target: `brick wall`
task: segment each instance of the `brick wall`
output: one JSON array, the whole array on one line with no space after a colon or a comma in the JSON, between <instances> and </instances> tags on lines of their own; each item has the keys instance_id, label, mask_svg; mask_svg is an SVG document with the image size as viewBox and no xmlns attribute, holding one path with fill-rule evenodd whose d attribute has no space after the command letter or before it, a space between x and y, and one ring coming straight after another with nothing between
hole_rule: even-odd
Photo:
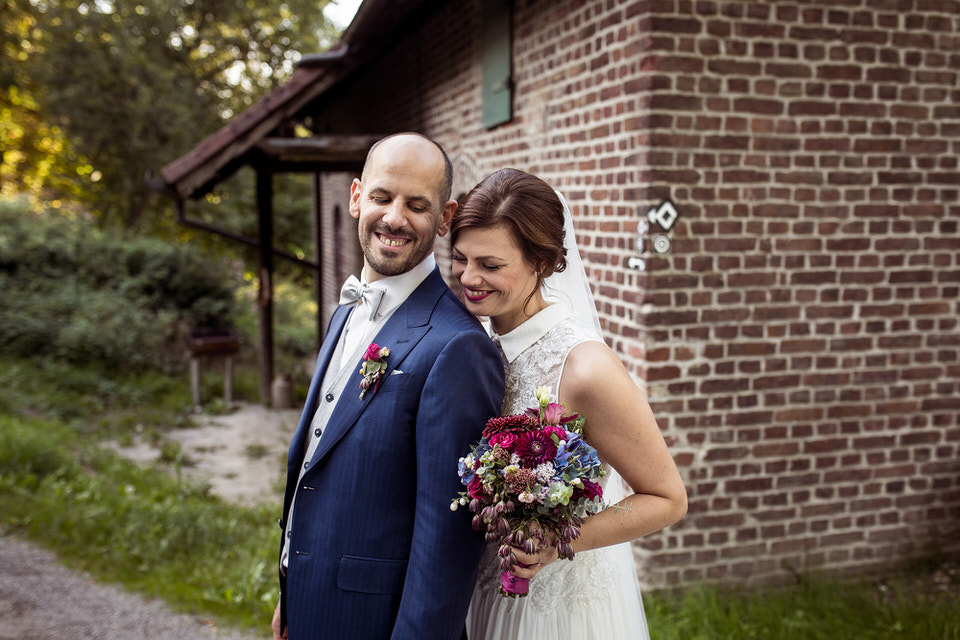
<instances>
[{"instance_id":1,"label":"brick wall","mask_svg":"<svg viewBox=\"0 0 960 640\"><path fill-rule=\"evenodd\" d=\"M350 187L354 175L345 173L328 173L321 175L320 188L321 212L321 254L320 285L322 289L322 298L325 302L319 311L320 326L325 330L330 318L338 303L340 289L347 276L351 274L359 274L363 260L358 238L356 221L350 216L348 206Z\"/></svg>"},{"instance_id":2,"label":"brick wall","mask_svg":"<svg viewBox=\"0 0 960 640\"><path fill-rule=\"evenodd\" d=\"M465 191L496 167L513 166L536 173L564 191L574 210L581 247L594 284L606 338L647 392L689 488L690 512L683 522L636 545L647 587L710 581L766 581L800 571L886 565L937 542L955 549L960 532L960 229L960 2L930 0L853 0L848 2L582 1L515 0L514 7L514 120L487 132L480 124L479 0L449 2L348 92L342 105L368 105L363 117L348 109L326 114L329 128L361 131L418 128L437 137L448 149L456 166L455 192ZM669 198L680 215L669 230L648 221L647 212ZM652 251L658 234L671 242L668 253ZM376 106L369 86L384 93Z\"/></svg>"},{"instance_id":3,"label":"brick wall","mask_svg":"<svg viewBox=\"0 0 960 640\"><path fill-rule=\"evenodd\" d=\"M652 204L671 197L680 211L670 254L648 256L641 323L646 330L645 361L636 363L687 474L691 498L690 514L673 538L652 541L650 560L669 582L697 579L759 578L794 569L883 565L938 540L956 543L960 529L960 365L959 361L960 201L960 2L866 1L842 3L750 2L648 3L666 11L637 16L650 34L640 58L645 88L638 118L650 145L641 174L641 200Z\"/></svg>"}]
</instances>

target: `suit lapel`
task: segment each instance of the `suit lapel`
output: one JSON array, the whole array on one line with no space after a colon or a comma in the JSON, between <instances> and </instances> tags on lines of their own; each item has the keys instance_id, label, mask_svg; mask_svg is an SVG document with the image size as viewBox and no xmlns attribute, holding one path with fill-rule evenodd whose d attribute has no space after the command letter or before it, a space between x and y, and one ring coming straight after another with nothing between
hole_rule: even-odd
<instances>
[{"instance_id":1,"label":"suit lapel","mask_svg":"<svg viewBox=\"0 0 960 640\"><path fill-rule=\"evenodd\" d=\"M389 377L422 338L429 330L430 317L440 297L447 288L436 267L419 287L403 302L377 334L374 340L379 346L389 348L391 352L387 359L387 367L381 385L389 384ZM328 422L310 464L312 466L322 459L357 421L362 413L376 401L376 394L368 392L363 399L359 398L361 376L359 372L360 363L358 362L346 385Z\"/></svg>"}]
</instances>

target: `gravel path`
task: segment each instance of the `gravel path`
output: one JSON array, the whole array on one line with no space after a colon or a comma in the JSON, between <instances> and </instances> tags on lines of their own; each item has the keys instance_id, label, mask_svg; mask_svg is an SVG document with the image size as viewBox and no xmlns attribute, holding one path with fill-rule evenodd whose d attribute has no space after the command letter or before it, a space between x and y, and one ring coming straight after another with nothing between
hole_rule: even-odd
<instances>
[{"instance_id":1,"label":"gravel path","mask_svg":"<svg viewBox=\"0 0 960 640\"><path fill-rule=\"evenodd\" d=\"M138 640L263 640L270 637L266 620L264 634L253 634L216 628L210 620L177 613L159 600L147 600L115 586L96 583L90 575L65 569L51 552L8 536L0 536L0 640L95 640L132 638Z\"/></svg>"},{"instance_id":2,"label":"gravel path","mask_svg":"<svg viewBox=\"0 0 960 640\"><path fill-rule=\"evenodd\" d=\"M0 640L103 640L107 639L162 640L265 640L270 638L269 620L265 620L262 635L217 628L210 619L176 613L160 600L149 600L116 586L97 583L90 575L65 569L53 553L13 537L0 535ZM197 428L171 431L168 436L182 443L184 452L195 464L186 470L209 482L212 492L232 502L243 504L283 500L276 484L284 478L286 449L300 413L296 410L270 410L258 405L241 405L236 412L225 416L199 417ZM125 449L114 447L118 452L148 465L155 463L159 453L147 445Z\"/></svg>"}]
</instances>

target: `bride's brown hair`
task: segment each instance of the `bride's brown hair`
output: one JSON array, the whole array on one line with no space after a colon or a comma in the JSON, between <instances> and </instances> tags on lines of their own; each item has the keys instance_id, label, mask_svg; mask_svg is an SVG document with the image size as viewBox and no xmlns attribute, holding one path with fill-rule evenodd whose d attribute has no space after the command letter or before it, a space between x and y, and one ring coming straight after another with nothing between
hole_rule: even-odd
<instances>
[{"instance_id":1,"label":"bride's brown hair","mask_svg":"<svg viewBox=\"0 0 960 640\"><path fill-rule=\"evenodd\" d=\"M537 274L537 284L524 301L524 309L542 285L545 278L566 268L566 250L563 246L564 233L563 206L555 191L542 179L518 169L503 168L487 176L468 193L454 215L451 226L451 246L455 244L460 231L472 228L488 228L503 226L511 232L520 247L524 259L535 267Z\"/></svg>"},{"instance_id":2,"label":"bride's brown hair","mask_svg":"<svg viewBox=\"0 0 960 640\"><path fill-rule=\"evenodd\" d=\"M475 186L465 197L463 202L454 215L451 227L451 244L455 244L460 231L465 229L504 226L512 233L520 247L525 260L536 267L538 274L537 289L542 283L543 279L566 268L565 250L563 246L564 231L563 224L563 206L554 190L540 178L517 169L505 168L492 173Z\"/></svg>"}]
</instances>

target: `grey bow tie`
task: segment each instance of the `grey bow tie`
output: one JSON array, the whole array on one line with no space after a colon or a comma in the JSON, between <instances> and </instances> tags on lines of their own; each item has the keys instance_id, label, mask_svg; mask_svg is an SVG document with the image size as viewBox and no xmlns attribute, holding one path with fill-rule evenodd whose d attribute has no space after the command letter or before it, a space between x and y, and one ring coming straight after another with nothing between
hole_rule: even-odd
<instances>
[{"instance_id":1,"label":"grey bow tie","mask_svg":"<svg viewBox=\"0 0 960 640\"><path fill-rule=\"evenodd\" d=\"M361 300L371 307L369 319L374 320L385 292L382 288L372 286L360 282L356 276L352 275L348 277L341 290L339 304L348 306L359 303Z\"/></svg>"}]
</instances>

